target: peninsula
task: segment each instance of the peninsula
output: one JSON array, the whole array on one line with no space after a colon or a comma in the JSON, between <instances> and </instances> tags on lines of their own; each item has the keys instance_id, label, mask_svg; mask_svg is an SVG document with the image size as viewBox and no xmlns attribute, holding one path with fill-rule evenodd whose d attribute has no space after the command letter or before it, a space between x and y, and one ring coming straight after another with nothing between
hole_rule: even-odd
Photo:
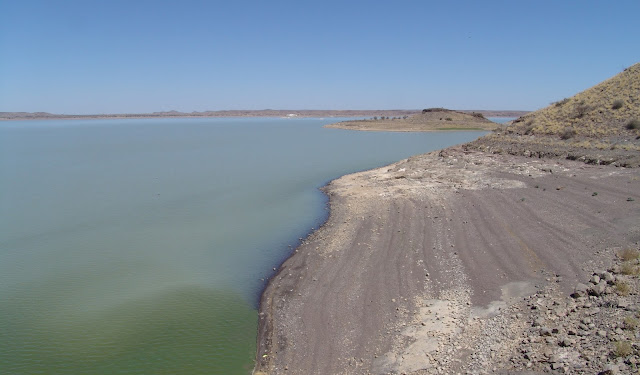
<instances>
[{"instance_id":1,"label":"peninsula","mask_svg":"<svg viewBox=\"0 0 640 375\"><path fill-rule=\"evenodd\" d=\"M280 267L262 295L255 374L329 374L536 373L553 371L575 373L633 373L640 362L637 337L640 300L640 168L636 168L640 157L640 63L582 93L525 116L472 143L417 156L384 167L337 178L323 189L330 199L331 216L321 228L310 235Z\"/></svg>"},{"instance_id":2,"label":"peninsula","mask_svg":"<svg viewBox=\"0 0 640 375\"><path fill-rule=\"evenodd\" d=\"M422 110L420 113L399 117L375 117L370 119L343 121L338 123L326 125L325 128L336 128L352 130L379 131L416 132L427 131L470 130L492 130L497 128L498 124L488 120L484 116L481 112L474 112L468 113L441 108L431 108Z\"/></svg>"}]
</instances>

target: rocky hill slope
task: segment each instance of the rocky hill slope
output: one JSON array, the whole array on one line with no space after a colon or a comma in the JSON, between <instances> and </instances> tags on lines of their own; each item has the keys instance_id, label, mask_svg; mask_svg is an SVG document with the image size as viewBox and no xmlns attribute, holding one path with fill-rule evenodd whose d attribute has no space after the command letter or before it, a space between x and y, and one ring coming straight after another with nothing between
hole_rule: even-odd
<instances>
[{"instance_id":1,"label":"rocky hill slope","mask_svg":"<svg viewBox=\"0 0 640 375\"><path fill-rule=\"evenodd\" d=\"M511 125L497 129L494 133L472 143L467 147L499 154L503 153L536 157L557 157L583 161L592 164L611 164L619 166L636 167L640 165L640 62L609 79L572 97L558 101L545 108L525 115L513 121Z\"/></svg>"}]
</instances>

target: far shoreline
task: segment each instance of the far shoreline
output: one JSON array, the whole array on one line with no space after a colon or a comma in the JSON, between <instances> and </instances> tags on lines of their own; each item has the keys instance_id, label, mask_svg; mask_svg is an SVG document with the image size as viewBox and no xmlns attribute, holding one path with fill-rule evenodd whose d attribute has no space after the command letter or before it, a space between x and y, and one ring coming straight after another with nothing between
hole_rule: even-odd
<instances>
[{"instance_id":1,"label":"far shoreline","mask_svg":"<svg viewBox=\"0 0 640 375\"><path fill-rule=\"evenodd\" d=\"M86 115L74 114L56 114L44 112L0 112L0 121L50 120L98 119L113 119L186 118L273 118L293 119L300 118L352 118L382 116L390 117L410 115L421 112L417 110L231 110L196 112L188 113L175 111L132 114L90 114ZM530 111L504 110L462 110L459 112L476 113L481 113L486 117L520 117Z\"/></svg>"}]
</instances>

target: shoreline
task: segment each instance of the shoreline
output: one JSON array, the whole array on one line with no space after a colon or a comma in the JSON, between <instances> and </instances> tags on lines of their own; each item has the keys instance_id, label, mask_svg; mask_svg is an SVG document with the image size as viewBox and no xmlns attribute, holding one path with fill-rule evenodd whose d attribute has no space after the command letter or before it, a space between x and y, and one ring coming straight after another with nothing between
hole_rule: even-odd
<instances>
[{"instance_id":1,"label":"shoreline","mask_svg":"<svg viewBox=\"0 0 640 375\"><path fill-rule=\"evenodd\" d=\"M483 336L482 330L504 317L501 313L549 284L549 279L560 277L557 287L565 295L596 266L601 266L612 249L632 245L633 223L640 220L640 214L618 196L640 191L639 170L587 165L565 160L544 160L470 152L455 146L450 148L409 158L384 167L340 177L321 189L329 198L329 216L322 226L309 234L283 263L267 284L261 296L255 374L300 373L378 373L401 372L431 373L435 368L457 370L461 366L455 359L468 357ZM604 219L585 213L592 203L591 194L579 190L601 189L600 198L616 194L618 201L598 204ZM629 184L622 191L611 184L613 180ZM451 353L443 354L442 350L451 347L452 340L457 343ZM584 199L589 205L570 208ZM607 225L611 219L621 220L622 224ZM535 219L520 216L520 210L526 208L527 215ZM491 359L485 359L480 365L493 365ZM562 214L557 205L570 212ZM568 219L576 215L575 224Z\"/></svg>"},{"instance_id":2,"label":"shoreline","mask_svg":"<svg viewBox=\"0 0 640 375\"><path fill-rule=\"evenodd\" d=\"M287 118L293 119L300 118L353 118L379 116L399 116L416 114L421 110L223 110L221 111L210 111L190 113L171 111L165 112L130 114L96 114L80 115L56 114L41 112L0 112L0 121L46 120L95 119L125 119L148 118L242 118L262 117ZM530 112L528 111L484 110L471 111L466 109L464 112L478 112L483 113L488 117L518 117Z\"/></svg>"},{"instance_id":3,"label":"shoreline","mask_svg":"<svg viewBox=\"0 0 640 375\"><path fill-rule=\"evenodd\" d=\"M352 129L344 127L332 126L325 125L324 128L345 130L349 131L368 132L374 132L397 133L416 133L445 132L484 132L489 133L492 131L487 129L481 128L452 128L418 129L388 129L384 128L370 129ZM334 123L329 125L335 125Z\"/></svg>"}]
</instances>

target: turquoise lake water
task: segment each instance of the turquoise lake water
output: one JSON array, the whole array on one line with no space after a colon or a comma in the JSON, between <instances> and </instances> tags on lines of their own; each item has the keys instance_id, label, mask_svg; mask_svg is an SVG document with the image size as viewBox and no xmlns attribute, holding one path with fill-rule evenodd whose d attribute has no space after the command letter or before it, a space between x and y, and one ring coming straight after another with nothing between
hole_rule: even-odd
<instances>
[{"instance_id":1,"label":"turquoise lake water","mask_svg":"<svg viewBox=\"0 0 640 375\"><path fill-rule=\"evenodd\" d=\"M337 119L166 119L39 121L0 122L0 371L4 374L248 374L253 366L257 324L257 303L265 281L302 237L326 218L326 198L317 190L330 180L344 174L388 164L408 156L473 140L484 132L414 133L360 132L321 128Z\"/></svg>"}]
</instances>

